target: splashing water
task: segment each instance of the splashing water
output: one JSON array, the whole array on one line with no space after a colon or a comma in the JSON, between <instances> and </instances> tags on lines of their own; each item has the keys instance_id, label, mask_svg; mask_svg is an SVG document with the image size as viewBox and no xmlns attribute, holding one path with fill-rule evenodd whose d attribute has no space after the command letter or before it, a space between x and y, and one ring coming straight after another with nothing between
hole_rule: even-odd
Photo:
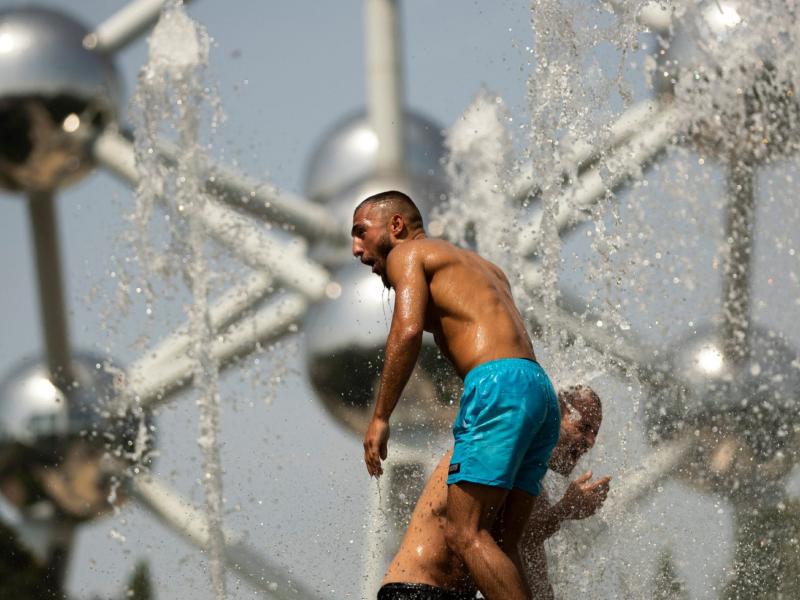
<instances>
[{"instance_id":1,"label":"splashing water","mask_svg":"<svg viewBox=\"0 0 800 600\"><path fill-rule=\"evenodd\" d=\"M178 2L165 7L149 41L149 60L141 72L133 104L136 127L136 158L141 180L137 193L136 221L141 237L141 255L147 267L165 274L174 267L160 264L146 237L154 205L158 201L165 204L170 218L170 252L163 255L174 257L193 297L193 302L187 309L193 342L189 351L195 362L194 384L199 392L200 433L198 439L203 458L203 482L207 507L209 542L209 569L214 596L218 600L226 598L223 558L224 540L222 528L222 479L218 436L219 420L218 364L211 351L212 331L208 310L209 268L204 252L205 233L193 216L208 200L202 185L201 169L200 121L208 91L203 80L208 58L209 40L206 31L190 19ZM175 169L168 169L158 157L158 141L175 137L181 151Z\"/></svg>"},{"instance_id":2,"label":"splashing water","mask_svg":"<svg viewBox=\"0 0 800 600\"><path fill-rule=\"evenodd\" d=\"M533 167L532 178L537 187L542 217L538 229L526 232L535 239L536 254L541 258L541 283L538 289L528 291L541 297L544 311L543 344L559 347L558 334L549 327L549 318L558 301L562 243L559 235L556 218L560 210L571 207L571 198L563 196L563 183L576 180L578 165L571 158L573 146L579 141L591 147L602 147L611 135L609 125L617 112L612 107L613 92L617 92L625 108L630 105L632 97L623 77L624 67L628 51L635 46L641 27L636 23L635 16L646 2L642 1L621 3L613 19L606 15L606 26L589 26L590 21L603 22L603 9L597 5L569 3L559 0L535 0L532 4L532 18L535 39L532 49L535 65L528 84L530 121L528 145L525 160ZM599 63L598 48L605 44L613 46L618 52L617 68L614 77L605 77ZM602 228L602 211L597 210L592 216L595 227Z\"/></svg>"},{"instance_id":3,"label":"splashing water","mask_svg":"<svg viewBox=\"0 0 800 600\"><path fill-rule=\"evenodd\" d=\"M447 203L436 211L434 218L452 238L452 242L481 250L481 254L499 265L507 272L519 272L518 257L509 244L511 229L518 219L518 210L509 199L509 173L514 169L513 141L507 126L509 115L500 97L483 88L455 125L448 131L445 142L448 153L446 171L450 184L450 193ZM486 218L491 213L492 219Z\"/></svg>"},{"instance_id":4,"label":"splashing water","mask_svg":"<svg viewBox=\"0 0 800 600\"><path fill-rule=\"evenodd\" d=\"M699 158L684 147L667 149L667 167L659 171L648 193L634 188L634 200L621 205L611 192L590 210L586 245L593 254L572 273L565 273L565 249L558 231L557 214L572 203L565 186L579 176L570 150L576 141L602 148L612 135L608 125L633 99L622 74L641 27L634 18L646 1L624 2L613 16L600 5L559 0L536 0L532 3L536 41L532 51L534 70L529 82L529 123L526 153L517 159L506 109L495 95L481 90L462 120L449 133L451 198L440 216L455 241L469 244L509 272L517 301L545 326L540 345L556 384L591 381L611 393L602 442L592 454L632 472L649 449L644 436L634 430L642 392L634 375L630 385L608 382L609 364L604 354L587 347L580 338L567 344L549 318L558 308L561 284L577 280L583 294L599 304L600 317L584 326L601 328L610 322L623 332L632 329L630 316L639 308L651 338L669 338L685 328L694 328L697 309L674 308L681 318L648 322L654 301L714 306L714 300L696 293L705 278L715 275L717 256L705 256L704 238L719 239L719 225L708 218L709 208L723 210L725 202L708 199L700 189L719 183L702 168L706 155L731 153L743 146L748 161L766 161L776 144L795 152L792 135L798 128L794 111L771 121L769 108L800 83L796 54L797 32L788 34L778 21L794 22L789 3L769 13L742 4L741 16L754 27L738 40L748 59L759 55L758 42L770 39L762 30L779 32L768 70L757 63L740 71L735 53L722 53L721 66L677 82L670 94L692 123L681 142L690 141L703 151ZM176 7L167 10L151 41L151 56L138 91L137 159L143 176L138 195L137 220L144 241L154 202L173 197L178 201L167 206L172 225L171 250L163 254L144 248L140 254L154 270L166 273L177 269L161 260L160 254L187 258L183 271L196 299L190 311L202 418L201 435L211 538L211 569L216 597L225 596L221 568L221 493L216 428L218 401L215 364L207 350L210 332L205 305L209 285L200 232L190 216L206 199L198 183L198 118L202 97L201 75L207 55L207 37ZM591 555L592 562L564 560L554 566L556 589L562 597L649 597L651 580L636 571L643 562L630 556L660 547L665 527L655 529L640 510L598 516L622 540ZM155 160L155 140L176 131L184 154L174 172ZM524 237L533 237L541 278L526 281L523 264L531 258L516 246ZM573 556L586 539L568 532L553 542L556 556ZM512 183L525 166L530 166L533 191L525 198L513 197ZM617 53L617 67L606 77L597 50L610 47ZM795 257L794 231L787 229L775 243L788 256ZM658 505L674 520L681 492L672 486L668 505ZM541 209L539 226L525 230L529 205ZM619 167L602 155L598 161L606 175ZM800 289L796 271L785 273L791 292ZM645 195L673 200L645 208ZM787 314L796 311L799 294L789 294ZM659 219L688 234L660 240L673 234ZM796 205L787 201L780 209L797 216ZM708 588L721 589L720 581L708 577ZM669 557L662 572L674 572ZM704 50L713 50L718 41L711 39ZM713 504L721 515L725 504ZM721 517L711 527L722 529ZM726 125L714 130L717 119Z\"/></svg>"},{"instance_id":5,"label":"splashing water","mask_svg":"<svg viewBox=\"0 0 800 600\"><path fill-rule=\"evenodd\" d=\"M467 243L514 275L515 298L523 308L540 298L540 312L534 316L543 326L543 335L537 342L537 353L542 349L555 382L561 385L599 379L609 371L606 357L577 343L567 347L558 330L550 325L550 316L558 307L564 258L557 216L572 202L564 184L577 179L577 164L572 160L571 149L578 141L597 148L604 147L611 136L610 124L633 99L623 77L623 66L642 29L635 18L645 2L624 3L615 15L590 16L601 27L587 26L589 13L601 9L559 0L538 0L532 3L536 42L531 53L535 62L529 86L530 124L527 153L516 162L502 103L484 90L448 134L447 144L450 155L447 171L451 185L450 202L439 217L455 241ZM652 228L638 207L622 211L610 192L591 209L591 259L581 266L594 289L591 299L606 298L600 318L583 326L603 328L606 321L623 332L632 328L624 315L627 275L634 289L640 284L641 266L649 260L631 251ZM601 586L585 580L585 563L560 561L553 569L557 590L562 597L601 596L646 597L650 583L647 578L634 575L627 569L625 552L605 546L600 556L594 553L592 571L605 573L608 582ZM605 427L620 436L615 451L622 455L621 467L634 473L643 442L633 430L641 392L635 384L619 391L631 412L607 416ZM513 240L534 237L535 254L540 260L540 277L535 288L519 277L521 254ZM648 531L653 529L640 515L621 511L599 517L616 530L631 531L647 545ZM532 167L533 192L526 199L512 198L510 183L525 166ZM598 49L611 45L618 54L617 68L611 78L604 76L599 66ZM575 556L574 547L586 541L568 534L554 541L554 556ZM526 222L527 205L537 203L542 219L519 237L508 234ZM622 255L638 260L637 274L630 274L622 264ZM603 155L598 159L603 173L612 173L619 167ZM692 264L688 263L680 273L691 283ZM614 388L607 379L596 383L600 388ZM689 209L707 209L698 202Z\"/></svg>"}]
</instances>

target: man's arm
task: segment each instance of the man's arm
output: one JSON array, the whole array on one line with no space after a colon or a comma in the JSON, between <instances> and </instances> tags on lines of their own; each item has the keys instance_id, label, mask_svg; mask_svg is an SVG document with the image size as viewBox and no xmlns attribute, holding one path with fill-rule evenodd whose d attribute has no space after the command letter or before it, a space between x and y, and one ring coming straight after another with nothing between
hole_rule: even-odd
<instances>
[{"instance_id":1,"label":"man's arm","mask_svg":"<svg viewBox=\"0 0 800 600\"><path fill-rule=\"evenodd\" d=\"M554 593L549 579L544 541L558 531L562 522L567 519L581 519L592 515L603 505L609 488L610 477L605 477L595 482L591 482L591 470L570 483L562 499L554 505L549 505L545 490L542 491L539 501L532 512L520 543L520 553L525 565L525 572L534 597L548 600L554 598Z\"/></svg>"},{"instance_id":2,"label":"man's arm","mask_svg":"<svg viewBox=\"0 0 800 600\"><path fill-rule=\"evenodd\" d=\"M592 474L590 470L570 483L561 500L540 510L532 512L523 542L535 545L543 542L558 531L562 522L568 519L576 520L586 518L596 513L605 501L609 489L610 477L604 477L594 482L590 481Z\"/></svg>"},{"instance_id":3,"label":"man's arm","mask_svg":"<svg viewBox=\"0 0 800 600\"><path fill-rule=\"evenodd\" d=\"M389 419L415 366L421 346L429 291L421 254L415 244L407 243L394 247L387 258L386 275L396 294L392 322L385 349L384 362L374 414L364 439L365 461L370 475L378 476L382 474L380 460L386 458L389 433Z\"/></svg>"},{"instance_id":4,"label":"man's arm","mask_svg":"<svg viewBox=\"0 0 800 600\"><path fill-rule=\"evenodd\" d=\"M549 579L546 554L543 543L539 543L524 554L525 568L529 585L533 598L545 600L550 600L554 599L554 592Z\"/></svg>"}]
</instances>

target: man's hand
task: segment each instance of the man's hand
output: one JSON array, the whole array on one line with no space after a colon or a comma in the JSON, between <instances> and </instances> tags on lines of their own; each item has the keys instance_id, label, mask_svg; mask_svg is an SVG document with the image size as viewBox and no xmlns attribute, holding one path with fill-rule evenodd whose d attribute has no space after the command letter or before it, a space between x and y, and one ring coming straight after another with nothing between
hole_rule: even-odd
<instances>
[{"instance_id":1,"label":"man's hand","mask_svg":"<svg viewBox=\"0 0 800 600\"><path fill-rule=\"evenodd\" d=\"M381 419L377 417L373 417L365 435L364 442L364 456L366 465L370 476L379 477L383 472L381 465L381 460L385 460L387 456L387 447L390 431L388 420Z\"/></svg>"},{"instance_id":2,"label":"man's hand","mask_svg":"<svg viewBox=\"0 0 800 600\"><path fill-rule=\"evenodd\" d=\"M609 490L610 477L604 477L591 483L592 472L588 471L570 483L563 497L559 502L565 518L576 520L586 518L595 514L605 501Z\"/></svg>"}]
</instances>

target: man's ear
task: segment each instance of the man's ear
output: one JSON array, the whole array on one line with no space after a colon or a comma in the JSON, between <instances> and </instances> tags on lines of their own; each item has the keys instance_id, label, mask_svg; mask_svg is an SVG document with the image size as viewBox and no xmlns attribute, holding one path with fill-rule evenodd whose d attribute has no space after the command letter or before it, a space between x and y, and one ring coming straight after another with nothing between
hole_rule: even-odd
<instances>
[{"instance_id":1,"label":"man's ear","mask_svg":"<svg viewBox=\"0 0 800 600\"><path fill-rule=\"evenodd\" d=\"M405 223L402 215L398 214L394 214L390 220L390 225L391 233L395 236L399 236L402 232L405 227Z\"/></svg>"}]
</instances>

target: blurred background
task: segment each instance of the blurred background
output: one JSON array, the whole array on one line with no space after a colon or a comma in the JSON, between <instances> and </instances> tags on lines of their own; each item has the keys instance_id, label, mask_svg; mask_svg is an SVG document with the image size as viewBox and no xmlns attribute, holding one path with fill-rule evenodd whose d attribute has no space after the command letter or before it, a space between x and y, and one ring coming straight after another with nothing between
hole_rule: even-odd
<instances>
[{"instance_id":1,"label":"blurred background","mask_svg":"<svg viewBox=\"0 0 800 600\"><path fill-rule=\"evenodd\" d=\"M598 446L579 466L618 478L643 473L646 488L595 529L569 529L552 548L555 589L566 598L590 592L599 597L716 598L737 573L736 480L726 479L725 446L714 419L732 408L718 399L728 388L693 382L714 415L699 425L691 400L672 392L656 394L670 385L635 366L668 356L690 380L711 324L739 305L727 299L722 273L739 232L725 222L734 168L701 144L684 143L697 133L681 123L643 160L629 147L622 153L647 168L615 181L614 134L607 129L642 102L674 93L658 87L658 39L677 38L635 19L644 1L614 15L610 3L406 1L396 3L403 103L418 116L407 118L406 158L413 175L399 181L424 197L438 234L464 240L489 255L480 221L505 232L501 209L479 203L500 188L514 232L524 232L530 205L557 206L554 190L588 168L569 167L564 182L543 183L562 168L546 127L548 117L573 157L585 138L610 192L582 210L586 223L561 245L542 234L543 286L575 299L569 313L580 329L609 331L608 353L591 333L575 341L575 323L560 328L557 298L528 289L519 293L542 341L537 350L557 385L589 382L607 402ZM431 407L414 407L396 436L398 462L412 466L380 489L365 473L359 431L379 365L357 353L354 363L326 359L365 329L368 349L389 332L390 298L378 287L359 288L367 273L354 272L312 233L307 254L334 274L313 302L254 352L245 352L219 374L223 523L281 571L279 589L289 579L321 598L361 598L383 569L380 539L398 535L376 527L375 509L406 479L410 506L428 465L447 448L448 403L427 423L414 420ZM369 186L398 181L397 173L382 172L346 144L362 136L369 81L365 4L362 0L246 2L195 1L185 9L210 35L200 147L205 155L256 181L327 205L343 220ZM69 342L109 380L186 322L192 297L177 268L155 261L167 279L149 273L137 247L142 215L130 185L99 167L59 192L55 201ZM213 598L208 557L135 501L108 506L99 499L106 516L81 523L70 540L63 585L70 598L122 597L151 583L153 598ZM767 162L745 151L747 168L758 165L755 245L739 252L752 267L746 311L763 327L753 345L765 360L743 363L746 372L774 383L782 413L792 415L797 387L798 302L796 160L789 151ZM46 356L27 195L7 191L0 202L1 369L10 391L26 357ZM196 390L186 389L149 412L125 416L116 440L135 440L144 425L151 433L152 473L197 507L205 503ZM146 32L111 55L120 82L118 116L123 135L140 130L148 105L133 96L149 58ZM785 458L757 461L759 470L777 469L753 494L774 497L776 506L800 493L793 442L766 450L749 440L745 446ZM709 457L695 460L675 479L666 478L685 454L651 449L651 442L669 438L676 421L708 441ZM208 248L210 297L215 298L253 273L235 255L219 245ZM125 5L123 1L36 2L70 16L90 31ZM146 222L156 255L174 250L169 230ZM234 573L228 577L228 596L241 597L266 593ZM521 274L524 255L512 242L496 260ZM429 385L441 385L438 398L454 398L448 382L419 375L415 390L423 397ZM796 435L791 418L761 428L761 438ZM797 574L797 541L790 542L778 579ZM633 121L636 131L658 130L661 108L653 107L650 117ZM366 361L369 366L331 392L330 372L348 373ZM721 463L719 481L697 476L701 460ZM577 47L562 71L540 59ZM4 17L33 3L0 2ZM158 130L180 142L178 128L160 124ZM0 513L7 526L15 522L13 511ZM208 126L216 110L223 116L216 128ZM637 343L648 349L647 358L636 356ZM11 121L5 120L3 138L10 139Z\"/></svg>"}]
</instances>

